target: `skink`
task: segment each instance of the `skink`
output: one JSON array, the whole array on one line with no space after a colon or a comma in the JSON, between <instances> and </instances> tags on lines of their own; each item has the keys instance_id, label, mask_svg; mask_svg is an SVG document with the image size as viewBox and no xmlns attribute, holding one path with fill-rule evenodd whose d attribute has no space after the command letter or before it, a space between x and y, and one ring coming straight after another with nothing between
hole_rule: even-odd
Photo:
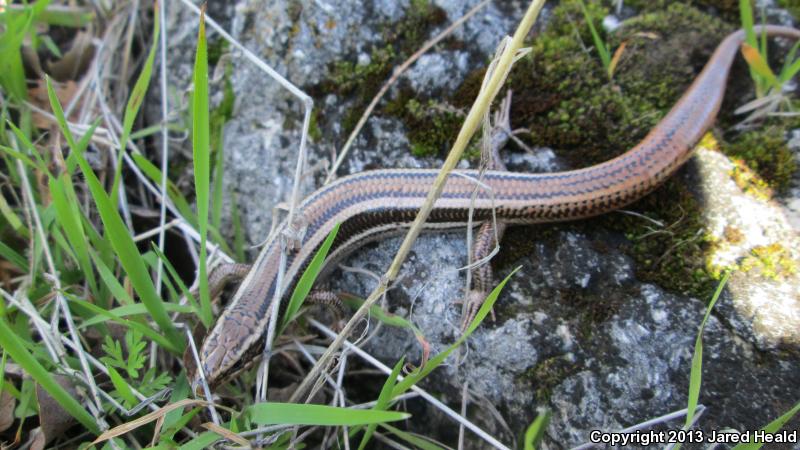
<instances>
[{"instance_id":1,"label":"skink","mask_svg":"<svg viewBox=\"0 0 800 450\"><path fill-rule=\"evenodd\" d=\"M612 160L583 169L554 173L534 174L491 171L485 173L482 180L492 191L479 190L472 211L475 222L490 220L494 206L497 219L510 224L527 224L573 220L602 214L629 204L650 192L671 175L690 157L694 146L714 121L721 104L731 64L745 36L744 30L739 30L726 37L717 48L702 71L672 109L638 145ZM336 260L364 243L401 230L412 222L423 202L437 174L436 170L412 169L390 169L364 172L344 177L314 192L301 203L300 208L306 228L298 249L288 254L281 296L291 293L299 277L335 224L342 224L327 261ZM275 290L281 250L278 237L267 242L234 296L206 338L200 350L200 367L212 386L246 366L261 352ZM451 173L426 225L432 229L466 226L475 183L462 176ZM765 32L769 35L800 39L800 31L788 27L766 26L756 28L757 33ZM464 176L477 177L476 171L463 171Z\"/></svg>"}]
</instances>

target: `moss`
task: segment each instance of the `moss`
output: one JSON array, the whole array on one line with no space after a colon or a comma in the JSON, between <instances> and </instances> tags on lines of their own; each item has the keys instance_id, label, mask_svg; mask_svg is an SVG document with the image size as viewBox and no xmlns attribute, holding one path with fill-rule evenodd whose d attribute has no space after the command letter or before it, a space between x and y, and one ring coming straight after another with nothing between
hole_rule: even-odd
<instances>
[{"instance_id":1,"label":"moss","mask_svg":"<svg viewBox=\"0 0 800 450\"><path fill-rule=\"evenodd\" d=\"M788 10L792 16L796 19L800 18L800 1L796 0L778 0L777 2L779 6Z\"/></svg>"},{"instance_id":2,"label":"moss","mask_svg":"<svg viewBox=\"0 0 800 450\"><path fill-rule=\"evenodd\" d=\"M524 127L531 130L530 140L532 144L560 148L576 166L594 164L610 159L638 143L676 101L702 66L728 28L723 22L686 5L676 4L659 13L648 14L629 20L621 34L608 36L606 40L613 50L623 42L627 43L611 84L595 51L588 55L584 47L592 42L582 14L572 1L559 5L554 11L551 27L531 43L533 56L520 62L510 74L510 86L516 94L512 113L515 127ZM605 11L596 6L590 13L595 17L605 15ZM581 42L574 37L576 29L580 33Z\"/></svg>"},{"instance_id":3,"label":"moss","mask_svg":"<svg viewBox=\"0 0 800 450\"><path fill-rule=\"evenodd\" d=\"M733 167L729 174L737 185L742 191L759 199L765 201L772 197L772 191L767 183L752 170L747 165L743 160L737 159L732 159Z\"/></svg>"},{"instance_id":4,"label":"moss","mask_svg":"<svg viewBox=\"0 0 800 450\"><path fill-rule=\"evenodd\" d=\"M440 154L448 149L455 138L464 120L462 115L452 111L442 111L433 100L422 103L412 97L403 102L399 102L395 107L401 106L403 111L393 111L404 123L409 130L408 135L411 145L412 155L419 157L434 156Z\"/></svg>"},{"instance_id":5,"label":"moss","mask_svg":"<svg viewBox=\"0 0 800 450\"><path fill-rule=\"evenodd\" d=\"M635 269L637 278L643 281L655 283L668 289L701 298L708 298L715 286L715 275L706 264L706 257L714 241L707 235L700 205L696 197L682 180L673 177L660 188L628 208L660 223L660 226L644 218L619 213L609 214L595 219L605 227L625 234L629 242L621 248L636 262Z\"/></svg>"},{"instance_id":6,"label":"moss","mask_svg":"<svg viewBox=\"0 0 800 450\"><path fill-rule=\"evenodd\" d=\"M312 140L316 142L320 142L322 138L322 132L319 126L319 108L313 110L311 116L309 126L309 135Z\"/></svg>"},{"instance_id":7,"label":"moss","mask_svg":"<svg viewBox=\"0 0 800 450\"><path fill-rule=\"evenodd\" d=\"M410 5L404 18L397 23L385 24L382 41L390 44L372 49L369 64L359 64L347 61L335 62L330 68L330 76L318 85L305 88L314 96L319 96L333 92L343 97L355 96L355 102L342 121L344 132L348 133L354 127L367 105L378 92L383 84L391 75L393 68L409 57L423 44L430 29L444 23L447 17L443 10L423 0L413 0ZM402 111L402 106L395 110ZM421 144L420 148L427 147Z\"/></svg>"},{"instance_id":8,"label":"moss","mask_svg":"<svg viewBox=\"0 0 800 450\"><path fill-rule=\"evenodd\" d=\"M781 279L796 274L798 269L796 263L787 249L778 243L764 246L758 246L751 249L750 254L741 261L739 265L739 269L745 272L751 272L772 279Z\"/></svg>"},{"instance_id":9,"label":"moss","mask_svg":"<svg viewBox=\"0 0 800 450\"><path fill-rule=\"evenodd\" d=\"M777 191L782 191L788 188L791 178L797 167L792 151L788 148L784 135L784 127L778 126L768 126L744 133L734 138L727 144L723 144L722 149L727 155L740 159L751 169L764 179L769 186Z\"/></svg>"},{"instance_id":10,"label":"moss","mask_svg":"<svg viewBox=\"0 0 800 450\"><path fill-rule=\"evenodd\" d=\"M721 16L727 20L735 22L739 20L740 15L739 8L739 0L697 0L692 3L697 7L705 11ZM634 9L640 12L654 12L666 9L671 5L677 3L681 0L626 0L625 5Z\"/></svg>"},{"instance_id":11,"label":"moss","mask_svg":"<svg viewBox=\"0 0 800 450\"><path fill-rule=\"evenodd\" d=\"M552 395L552 389L560 384L567 377L577 372L579 368L574 362L570 362L562 356L557 356L542 360L541 362L527 372L523 377L530 380L536 387L536 399L538 404L547 403Z\"/></svg>"}]
</instances>

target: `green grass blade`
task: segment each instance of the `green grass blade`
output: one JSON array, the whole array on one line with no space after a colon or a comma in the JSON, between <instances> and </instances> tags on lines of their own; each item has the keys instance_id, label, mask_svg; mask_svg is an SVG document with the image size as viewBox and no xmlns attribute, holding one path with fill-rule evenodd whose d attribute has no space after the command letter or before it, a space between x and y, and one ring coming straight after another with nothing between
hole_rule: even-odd
<instances>
[{"instance_id":1,"label":"green grass blade","mask_svg":"<svg viewBox=\"0 0 800 450\"><path fill-rule=\"evenodd\" d=\"M592 18L583 0L578 0L586 22L590 30L594 44L597 50L604 68L610 79L612 74L611 61L611 54L606 44L602 39L594 26Z\"/></svg>"},{"instance_id":2,"label":"green grass blade","mask_svg":"<svg viewBox=\"0 0 800 450\"><path fill-rule=\"evenodd\" d=\"M21 10L7 11L0 15L0 28L4 30L0 35L0 84L13 100L21 101L27 99L27 86L21 51L21 46L28 35L37 18L49 4L51 0L42 0L30 5L24 5Z\"/></svg>"},{"instance_id":3,"label":"green grass blade","mask_svg":"<svg viewBox=\"0 0 800 450\"><path fill-rule=\"evenodd\" d=\"M372 409L378 411L383 411L387 409L391 400L392 400L391 394L397 381L397 379L404 364L404 356L395 365L383 386L375 405ZM367 427L358 449L361 450L365 449L367 444L377 428L377 424L370 424Z\"/></svg>"},{"instance_id":4,"label":"green grass blade","mask_svg":"<svg viewBox=\"0 0 800 450\"><path fill-rule=\"evenodd\" d=\"M125 225L99 180L79 150L66 123L64 115L49 78L47 78L47 87L52 107L62 131L73 150L70 155L80 166L106 231L106 235L120 262L128 276L133 287L159 327L168 337L171 344L167 348L174 352L180 353L185 343L183 336L176 330L162 303L130 232Z\"/></svg>"},{"instance_id":5,"label":"green grass blade","mask_svg":"<svg viewBox=\"0 0 800 450\"><path fill-rule=\"evenodd\" d=\"M111 295L120 303L124 305L128 305L135 304L135 301L130 296L127 291L122 285L106 264L93 249L90 254L101 278Z\"/></svg>"},{"instance_id":6,"label":"green grass blade","mask_svg":"<svg viewBox=\"0 0 800 450\"><path fill-rule=\"evenodd\" d=\"M195 408L185 415L182 410L178 409L171 411L165 415L162 427L165 430L174 429L176 433L180 428L200 411L200 409ZM169 399L169 403L175 403L189 397L191 390L187 379L185 373L181 373L176 379L174 387ZM183 418L186 418L186 422L181 423ZM173 433L168 436L172 438Z\"/></svg>"},{"instance_id":7,"label":"green grass blade","mask_svg":"<svg viewBox=\"0 0 800 450\"><path fill-rule=\"evenodd\" d=\"M70 8L63 8L56 5L43 10L37 17L37 22L44 23L53 26L60 26L72 28L80 28L89 24L94 20L95 16L94 12L88 9L78 7Z\"/></svg>"},{"instance_id":8,"label":"green grass blade","mask_svg":"<svg viewBox=\"0 0 800 450\"><path fill-rule=\"evenodd\" d=\"M217 229L221 228L223 197L224 155L222 134L223 136L223 126L221 123L218 128L218 145L214 153L215 159L214 164L213 191L213 197L211 215L211 222L213 227Z\"/></svg>"},{"instance_id":9,"label":"green grass blade","mask_svg":"<svg viewBox=\"0 0 800 450\"><path fill-rule=\"evenodd\" d=\"M122 126L122 130L120 138L120 145L115 173L110 196L114 202L114 206L117 206L118 197L118 192L123 164L122 160L133 125L135 119L148 89L159 41L160 26L159 19L159 4L156 0L154 7L153 20L152 44L147 58L140 74L132 90L125 109Z\"/></svg>"},{"instance_id":10,"label":"green grass blade","mask_svg":"<svg viewBox=\"0 0 800 450\"><path fill-rule=\"evenodd\" d=\"M203 8L200 16L198 38L193 78L194 90L192 97L192 134L194 171L198 227L200 238L199 266L198 270L200 305L200 319L206 327L210 326L213 320L210 302L207 272L207 253L206 246L208 229L209 207L210 163L208 87L208 74L207 45L205 31L205 17Z\"/></svg>"},{"instance_id":11,"label":"green grass blade","mask_svg":"<svg viewBox=\"0 0 800 450\"><path fill-rule=\"evenodd\" d=\"M739 0L740 18L743 30L745 30L746 42L754 48L757 46L757 42L754 29L754 22L750 0Z\"/></svg>"},{"instance_id":12,"label":"green grass blade","mask_svg":"<svg viewBox=\"0 0 800 450\"><path fill-rule=\"evenodd\" d=\"M104 364L108 372L111 381L118 394L124 401L129 408L139 403L134 395L130 386L118 372L111 366L107 364Z\"/></svg>"},{"instance_id":13,"label":"green grass blade","mask_svg":"<svg viewBox=\"0 0 800 450\"><path fill-rule=\"evenodd\" d=\"M22 256L10 247L1 241L0 242L0 256L8 261L24 272L28 272L29 268L28 265L28 261Z\"/></svg>"},{"instance_id":14,"label":"green grass blade","mask_svg":"<svg viewBox=\"0 0 800 450\"><path fill-rule=\"evenodd\" d=\"M781 84L782 84L791 79L800 71L800 58L791 64L787 69L785 73L782 74L779 80Z\"/></svg>"},{"instance_id":15,"label":"green grass blade","mask_svg":"<svg viewBox=\"0 0 800 450\"><path fill-rule=\"evenodd\" d=\"M781 84L782 85L795 76L800 70L800 59L795 59L795 54L800 46L800 41L798 41L792 48L790 52L787 56L786 61L778 77L778 79Z\"/></svg>"},{"instance_id":16,"label":"green grass blade","mask_svg":"<svg viewBox=\"0 0 800 450\"><path fill-rule=\"evenodd\" d=\"M34 169L38 169L37 164L26 155L11 148L0 144L0 150L1 150L12 158L18 159L25 165L29 167Z\"/></svg>"},{"instance_id":17,"label":"green grass blade","mask_svg":"<svg viewBox=\"0 0 800 450\"><path fill-rule=\"evenodd\" d=\"M74 193L69 175L65 173L57 178L49 178L49 187L52 198L52 203L56 211L56 218L76 256L78 265L85 276L90 290L98 301L104 300L98 298L99 291L97 282L91 262L87 244L88 240L82 226L81 212L78 207L78 203ZM108 306L100 304L104 307Z\"/></svg>"},{"instance_id":18,"label":"green grass blade","mask_svg":"<svg viewBox=\"0 0 800 450\"><path fill-rule=\"evenodd\" d=\"M785 424L795 416L800 410L800 402L798 402L788 411L778 418L761 428L763 430L767 433L772 434L776 433L783 428ZM763 446L764 442L751 442L749 443L742 443L735 446L732 450L758 450Z\"/></svg>"},{"instance_id":19,"label":"green grass blade","mask_svg":"<svg viewBox=\"0 0 800 450\"><path fill-rule=\"evenodd\" d=\"M400 328L404 328L412 331L418 339L424 340L424 336L421 330L409 320L401 316L389 313L385 311L378 305L372 305L369 310L370 317L375 319L386 325ZM357 310L364 303L364 299L363 299L346 294L344 294L342 300L347 306Z\"/></svg>"},{"instance_id":20,"label":"green grass blade","mask_svg":"<svg viewBox=\"0 0 800 450\"><path fill-rule=\"evenodd\" d=\"M107 311L108 315L97 315L81 323L78 327L79 330L90 326L106 322L107 321L112 320L112 317L121 318L132 316L148 314L145 306L141 304L131 304L118 307ZM191 307L169 303L165 305L166 309L172 313L178 313L185 314L194 313L194 311Z\"/></svg>"},{"instance_id":21,"label":"green grass blade","mask_svg":"<svg viewBox=\"0 0 800 450\"><path fill-rule=\"evenodd\" d=\"M200 434L195 437L188 442L180 446L178 450L203 450L211 447L213 443L222 438L221 436L211 431L207 431Z\"/></svg>"},{"instance_id":22,"label":"green grass blade","mask_svg":"<svg viewBox=\"0 0 800 450\"><path fill-rule=\"evenodd\" d=\"M780 85L776 76L769 66L764 56L755 48L744 42L741 49L742 53L750 68L753 71L760 77L764 79L770 86L779 88Z\"/></svg>"},{"instance_id":23,"label":"green grass blade","mask_svg":"<svg viewBox=\"0 0 800 450\"><path fill-rule=\"evenodd\" d=\"M199 310L199 307L195 298L192 294L190 290L183 281L168 258L160 250L153 242L151 248L154 252L161 260L173 281L176 283L181 291L181 294L185 296L191 306L187 308L190 312L197 314Z\"/></svg>"},{"instance_id":24,"label":"green grass blade","mask_svg":"<svg viewBox=\"0 0 800 450\"><path fill-rule=\"evenodd\" d=\"M234 251L238 262L245 261L245 242L243 229L241 223L240 212L238 206L237 198L235 192L231 192L231 209L234 238Z\"/></svg>"},{"instance_id":25,"label":"green grass blade","mask_svg":"<svg viewBox=\"0 0 800 450\"><path fill-rule=\"evenodd\" d=\"M52 175L47 164L42 157L40 153L23 131L8 119L5 123L7 124L17 139L19 145L28 150L35 159L37 163L37 168L45 174Z\"/></svg>"},{"instance_id":26,"label":"green grass blade","mask_svg":"<svg viewBox=\"0 0 800 450\"><path fill-rule=\"evenodd\" d=\"M7 202L4 196L0 195L0 212L11 228L21 236L26 237L28 236L27 230L24 225L20 218L14 213L10 206Z\"/></svg>"},{"instance_id":27,"label":"green grass blade","mask_svg":"<svg viewBox=\"0 0 800 450\"><path fill-rule=\"evenodd\" d=\"M182 342L174 342L166 338L145 324L121 318L108 311L101 308L93 304L80 299L65 292L65 296L72 302L92 312L97 315L103 316L109 320L140 332L144 336L155 342L163 348L176 354L180 354Z\"/></svg>"},{"instance_id":28,"label":"green grass blade","mask_svg":"<svg viewBox=\"0 0 800 450\"><path fill-rule=\"evenodd\" d=\"M695 344L695 349L692 361L690 377L687 412L685 424L688 428L694 417L699 398L699 394L702 380L702 350L703 352L702 340L703 330L708 318L730 276L730 272L727 272L720 282L707 308L703 319L699 327L698 334Z\"/></svg>"},{"instance_id":29,"label":"green grass blade","mask_svg":"<svg viewBox=\"0 0 800 450\"><path fill-rule=\"evenodd\" d=\"M535 450L543 437L551 416L551 412L547 410L538 415L536 418L527 429L525 434L524 445L524 450Z\"/></svg>"},{"instance_id":30,"label":"green grass blade","mask_svg":"<svg viewBox=\"0 0 800 450\"><path fill-rule=\"evenodd\" d=\"M179 212L188 223L193 226L197 227L197 219L188 202L174 183L168 180L167 185L167 194ZM161 181L161 170L143 156L139 154L132 154L131 156L139 169L156 185L160 185Z\"/></svg>"},{"instance_id":31,"label":"green grass blade","mask_svg":"<svg viewBox=\"0 0 800 450\"><path fill-rule=\"evenodd\" d=\"M354 426L403 420L409 418L410 414L406 413L389 411L361 410L328 406L323 405L267 402L252 405L246 408L245 413L251 422L260 426L285 424L294 425L339 426Z\"/></svg>"},{"instance_id":32,"label":"green grass blade","mask_svg":"<svg viewBox=\"0 0 800 450\"><path fill-rule=\"evenodd\" d=\"M490 312L499 295L506 284L510 279L519 269L517 266L501 283L499 283L487 297L475 317L458 340L445 350L432 358L422 367L417 369L406 377L394 387L392 398L396 397L404 393L444 362L453 351L465 342L467 338L471 335Z\"/></svg>"},{"instance_id":33,"label":"green grass blade","mask_svg":"<svg viewBox=\"0 0 800 450\"><path fill-rule=\"evenodd\" d=\"M318 250L299 280L286 308L278 334L280 335L287 325L297 318L296 316L309 292L311 291L312 286L324 264L323 264L339 230L339 224L336 224Z\"/></svg>"},{"instance_id":34,"label":"green grass blade","mask_svg":"<svg viewBox=\"0 0 800 450\"><path fill-rule=\"evenodd\" d=\"M71 415L93 434L99 434L100 431L95 420L78 401L73 398L64 388L55 381L50 372L41 365L25 347L23 343L6 322L4 318L0 318L0 345L12 358L20 366Z\"/></svg>"},{"instance_id":35,"label":"green grass blade","mask_svg":"<svg viewBox=\"0 0 800 450\"><path fill-rule=\"evenodd\" d=\"M444 450L445 448L434 443L427 439L399 429L387 424L381 424L380 426L404 441L410 444L415 448L418 448L424 450Z\"/></svg>"}]
</instances>

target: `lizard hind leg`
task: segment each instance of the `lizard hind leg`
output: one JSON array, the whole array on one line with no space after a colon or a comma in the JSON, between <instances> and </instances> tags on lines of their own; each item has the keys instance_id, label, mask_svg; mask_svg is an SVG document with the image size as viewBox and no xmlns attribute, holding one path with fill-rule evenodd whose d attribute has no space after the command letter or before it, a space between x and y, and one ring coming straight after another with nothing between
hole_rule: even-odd
<instances>
[{"instance_id":1,"label":"lizard hind leg","mask_svg":"<svg viewBox=\"0 0 800 450\"><path fill-rule=\"evenodd\" d=\"M474 318L486 297L493 287L493 273L489 259L502 237L507 227L506 223L498 222L494 225L491 220L482 223L476 234L472 249L472 263L481 262L478 266L472 269L472 280L470 289L466 296L462 317L461 329L464 330ZM511 91L509 91L498 108L491 133L488 160L485 164L488 169L506 171L506 166L500 156L500 150L504 147L512 133L510 123ZM494 321L494 311L492 317Z\"/></svg>"},{"instance_id":2,"label":"lizard hind leg","mask_svg":"<svg viewBox=\"0 0 800 450\"><path fill-rule=\"evenodd\" d=\"M472 262L482 262L472 270L472 278L471 287L465 299L465 305L462 317L461 329L464 330L474 318L488 294L492 290L494 282L493 272L489 259L497 243L497 239L501 239L507 227L506 223L498 222L495 229L490 222L484 222L477 231L472 250ZM492 316L494 321L494 314L492 310Z\"/></svg>"}]
</instances>

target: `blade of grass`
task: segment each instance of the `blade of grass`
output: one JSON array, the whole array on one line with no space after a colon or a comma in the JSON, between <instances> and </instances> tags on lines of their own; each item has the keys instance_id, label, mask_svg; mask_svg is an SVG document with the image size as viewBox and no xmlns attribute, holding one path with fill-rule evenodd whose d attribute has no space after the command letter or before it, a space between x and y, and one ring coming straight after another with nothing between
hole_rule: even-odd
<instances>
[{"instance_id":1,"label":"blade of grass","mask_svg":"<svg viewBox=\"0 0 800 450\"><path fill-rule=\"evenodd\" d=\"M297 318L296 316L313 285L322 267L329 250L334 241L339 229L339 224L336 224L318 250L299 280L296 286L284 313L283 320L278 333L280 335L287 325Z\"/></svg>"},{"instance_id":2,"label":"blade of grass","mask_svg":"<svg viewBox=\"0 0 800 450\"><path fill-rule=\"evenodd\" d=\"M145 265L130 232L117 212L99 180L79 150L67 125L62 109L49 77L46 80L52 109L55 114L62 132L73 150L70 155L80 167L90 191L105 228L107 238L116 253L120 263L127 273L133 287L159 327L167 335L169 344L167 348L176 353L180 353L185 343L183 336L177 331L168 315L148 273ZM90 134L99 122L96 121L89 131Z\"/></svg>"},{"instance_id":3,"label":"blade of grass","mask_svg":"<svg viewBox=\"0 0 800 450\"><path fill-rule=\"evenodd\" d=\"M741 47L741 51L750 68L763 78L773 87L779 88L780 84L777 78L760 52L755 48L744 42Z\"/></svg>"},{"instance_id":4,"label":"blade of grass","mask_svg":"<svg viewBox=\"0 0 800 450\"><path fill-rule=\"evenodd\" d=\"M372 305L369 310L370 312L370 317L375 319L384 324L395 327L408 329L418 336L423 336L421 330L410 321L401 316L385 312L379 305ZM353 309L357 309L364 303L364 299L345 294L342 299L345 304Z\"/></svg>"},{"instance_id":5,"label":"blade of grass","mask_svg":"<svg viewBox=\"0 0 800 450\"><path fill-rule=\"evenodd\" d=\"M122 318L115 315L111 312L103 309L93 304L80 299L66 292L65 295L70 301L79 305L91 311L95 314L105 317L109 320L140 332L144 336L155 342L160 346L167 350L176 354L181 354L181 342L174 342L166 338L145 324Z\"/></svg>"},{"instance_id":6,"label":"blade of grass","mask_svg":"<svg viewBox=\"0 0 800 450\"><path fill-rule=\"evenodd\" d=\"M6 120L6 124L12 131L16 138L18 143L22 148L27 149L37 162L37 169L48 175L52 175L49 171L48 165L44 160L37 149L23 131L10 120Z\"/></svg>"},{"instance_id":7,"label":"blade of grass","mask_svg":"<svg viewBox=\"0 0 800 450\"><path fill-rule=\"evenodd\" d=\"M800 411L800 402L798 402L788 411L781 416L771 422L760 429L769 434L777 433L790 420ZM732 450L758 450L763 446L764 442L760 442L741 443L735 446Z\"/></svg>"},{"instance_id":8,"label":"blade of grass","mask_svg":"<svg viewBox=\"0 0 800 450\"><path fill-rule=\"evenodd\" d=\"M538 415L536 418L527 429L525 434L524 445L524 450L535 450L539 444L543 436L551 416L550 410L546 410Z\"/></svg>"},{"instance_id":9,"label":"blade of grass","mask_svg":"<svg viewBox=\"0 0 800 450\"><path fill-rule=\"evenodd\" d=\"M131 304L118 307L107 311L108 315L97 315L81 323L78 329L82 329L97 324L112 320L112 317L122 318L139 315L147 314L147 309L141 304ZM193 313L194 311L191 307L173 304L167 304L166 308L169 312L185 314Z\"/></svg>"},{"instance_id":10,"label":"blade of grass","mask_svg":"<svg viewBox=\"0 0 800 450\"><path fill-rule=\"evenodd\" d=\"M157 256L161 259L171 278L178 286L183 296L185 296L190 305L189 308L191 312L197 314L199 310L199 307L195 298L191 292L166 256L157 247L154 242L151 247L151 248Z\"/></svg>"},{"instance_id":11,"label":"blade of grass","mask_svg":"<svg viewBox=\"0 0 800 450\"><path fill-rule=\"evenodd\" d=\"M27 260L14 250L1 241L0 242L0 256L8 261L24 272L28 272L28 264Z\"/></svg>"},{"instance_id":12,"label":"blade of grass","mask_svg":"<svg viewBox=\"0 0 800 450\"><path fill-rule=\"evenodd\" d=\"M22 222L19 218L13 211L7 202L4 196L0 194L0 212L7 222L11 228L21 236L26 237L28 236L27 231Z\"/></svg>"},{"instance_id":13,"label":"blade of grass","mask_svg":"<svg viewBox=\"0 0 800 450\"><path fill-rule=\"evenodd\" d=\"M404 357L400 357L402 358L397 362L382 388L375 405L372 409L378 411L383 411L387 409L391 400L391 394L397 381L399 375L404 363ZM357 450L361 450L365 449L367 444L377 428L377 424L369 424Z\"/></svg>"},{"instance_id":14,"label":"blade of grass","mask_svg":"<svg viewBox=\"0 0 800 450\"><path fill-rule=\"evenodd\" d=\"M126 148L130 133L135 119L148 89L159 41L160 26L159 19L160 15L158 9L160 6L157 0L154 4L152 42L151 47L147 58L140 74L132 90L125 109L122 126L122 130L119 144L120 146L117 159L118 163L114 175L110 196L116 209L119 197L118 192L121 177L122 165L122 155Z\"/></svg>"},{"instance_id":15,"label":"blade of grass","mask_svg":"<svg viewBox=\"0 0 800 450\"><path fill-rule=\"evenodd\" d=\"M703 348L702 341L703 331L710 314L730 276L730 272L726 272L719 284L707 308L703 319L699 327L698 333L695 344L695 348L691 366L687 412L685 424L688 427L692 422L699 399L699 395L702 379L702 358Z\"/></svg>"},{"instance_id":16,"label":"blade of grass","mask_svg":"<svg viewBox=\"0 0 800 450\"><path fill-rule=\"evenodd\" d=\"M27 86L21 52L21 47L26 37L29 33L36 19L49 4L50 0L36 1L33 5L26 5L18 11L7 11L0 15L0 20L5 31L0 34L0 83L13 100L20 101L27 100Z\"/></svg>"},{"instance_id":17,"label":"blade of grass","mask_svg":"<svg viewBox=\"0 0 800 450\"><path fill-rule=\"evenodd\" d=\"M49 187L52 198L52 203L56 211L56 218L64 233L69 243L75 252L78 265L85 276L88 286L94 297L103 303L104 299L98 298L99 292L94 270L92 266L87 244L88 240L83 230L80 210L76 198L70 198L70 194L74 195L74 191L70 192L71 184L68 173L64 173L58 178L50 177L49 182ZM101 303L100 306L105 307L109 306Z\"/></svg>"},{"instance_id":18,"label":"blade of grass","mask_svg":"<svg viewBox=\"0 0 800 450\"><path fill-rule=\"evenodd\" d=\"M387 424L381 424L380 426L399 438L417 448L425 450L442 450L445 448L434 443L427 439L399 429Z\"/></svg>"},{"instance_id":19,"label":"blade of grass","mask_svg":"<svg viewBox=\"0 0 800 450\"><path fill-rule=\"evenodd\" d=\"M100 257L96 251L92 250L91 249L90 254L101 278L108 290L119 303L125 305L135 304L135 302L129 295L127 291Z\"/></svg>"},{"instance_id":20,"label":"blade of grass","mask_svg":"<svg viewBox=\"0 0 800 450\"><path fill-rule=\"evenodd\" d=\"M754 29L754 22L750 0L739 0L740 18L742 24L742 28L745 30L746 42L753 47L757 47L757 42Z\"/></svg>"},{"instance_id":21,"label":"blade of grass","mask_svg":"<svg viewBox=\"0 0 800 450\"><path fill-rule=\"evenodd\" d=\"M586 22L590 30L594 44L600 56L603 66L606 70L609 80L613 74L613 69L611 63L612 58L611 57L610 52L606 44L602 39L594 26L592 18L583 0L578 0Z\"/></svg>"},{"instance_id":22,"label":"blade of grass","mask_svg":"<svg viewBox=\"0 0 800 450\"><path fill-rule=\"evenodd\" d=\"M223 125L219 124L217 135L219 137L215 140L219 143L214 153L215 159L214 161L213 196L211 216L211 222L214 228L219 229L221 226L223 198L223 186L224 164L223 141L222 137L223 133Z\"/></svg>"},{"instance_id":23,"label":"blade of grass","mask_svg":"<svg viewBox=\"0 0 800 450\"><path fill-rule=\"evenodd\" d=\"M205 11L204 6L201 10L193 80L194 90L192 97L192 134L193 154L198 230L200 237L200 249L198 273L200 304L200 319L206 327L210 327L213 319L211 310L207 272L207 253L206 246L208 229L210 169L209 126L207 46L205 31Z\"/></svg>"},{"instance_id":24,"label":"blade of grass","mask_svg":"<svg viewBox=\"0 0 800 450\"><path fill-rule=\"evenodd\" d=\"M794 77L800 69L800 59L795 59L795 55L800 47L800 40L794 44L794 45L790 51L787 55L784 65L778 76L779 81L782 85Z\"/></svg>"},{"instance_id":25,"label":"blade of grass","mask_svg":"<svg viewBox=\"0 0 800 450\"><path fill-rule=\"evenodd\" d=\"M426 365L415 370L396 385L392 393L392 398L396 397L404 393L444 362L453 351L465 342L467 338L471 335L490 312L500 293L506 284L510 279L519 269L517 266L501 283L499 283L487 297L473 320L464 332L455 343L442 352L433 357Z\"/></svg>"},{"instance_id":26,"label":"blade of grass","mask_svg":"<svg viewBox=\"0 0 800 450\"><path fill-rule=\"evenodd\" d=\"M137 404L138 402L130 386L118 372L113 367L108 364L103 364L107 370L110 379L119 396L125 401L128 408Z\"/></svg>"},{"instance_id":27,"label":"blade of grass","mask_svg":"<svg viewBox=\"0 0 800 450\"><path fill-rule=\"evenodd\" d=\"M235 192L231 192L231 209L234 238L234 253L238 262L245 261L245 242L243 229L241 223L240 212L238 206L237 197Z\"/></svg>"},{"instance_id":28,"label":"blade of grass","mask_svg":"<svg viewBox=\"0 0 800 450\"><path fill-rule=\"evenodd\" d=\"M18 364L46 391L71 415L89 431L94 434L99 434L99 429L94 418L84 409L78 401L74 398L52 377L51 373L40 364L25 348L21 340L8 325L4 318L0 318L0 345L12 358Z\"/></svg>"},{"instance_id":29,"label":"blade of grass","mask_svg":"<svg viewBox=\"0 0 800 450\"><path fill-rule=\"evenodd\" d=\"M324 405L266 402L252 405L246 408L244 412L252 423L259 425L277 425L281 424L294 425L341 426L353 426L396 421L407 419L412 415L407 413L388 411L362 410L347 408L333 407Z\"/></svg>"}]
</instances>

